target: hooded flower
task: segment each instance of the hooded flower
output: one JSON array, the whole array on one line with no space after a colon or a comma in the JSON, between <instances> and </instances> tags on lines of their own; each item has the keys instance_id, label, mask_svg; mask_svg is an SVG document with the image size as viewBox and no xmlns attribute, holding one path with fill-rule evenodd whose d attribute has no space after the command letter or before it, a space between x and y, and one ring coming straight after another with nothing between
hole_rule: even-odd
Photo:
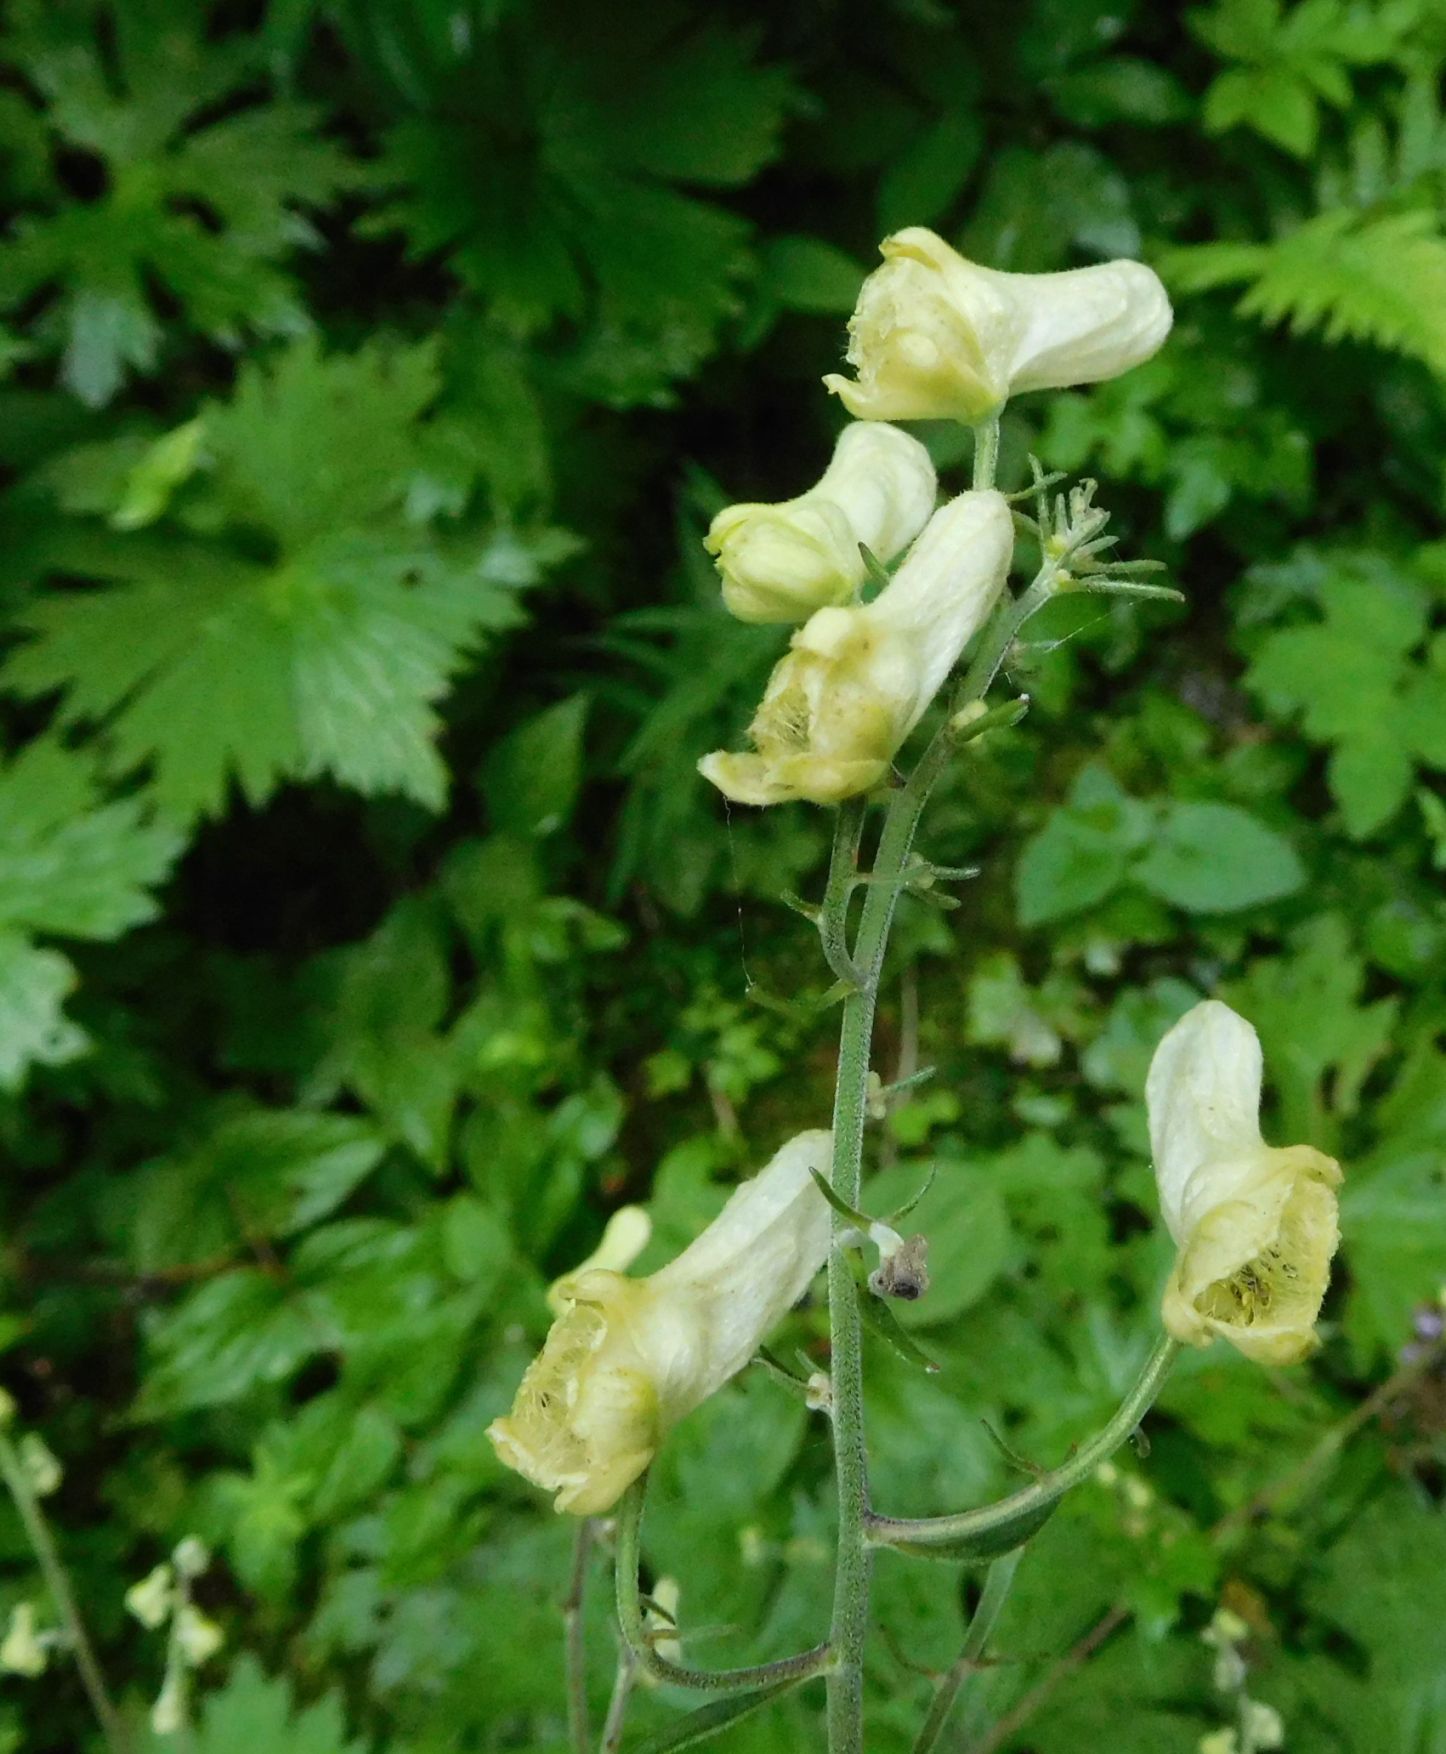
<instances>
[{"instance_id":1,"label":"hooded flower","mask_svg":"<svg viewBox=\"0 0 1446 1754\"><path fill-rule=\"evenodd\" d=\"M487 1432L502 1460L535 1484L556 1492L555 1509L583 1516L604 1513L648 1465L668 1430L746 1365L763 1339L801 1294L827 1257L831 1216L809 1173L831 1169L831 1134L812 1130L792 1138L758 1175L738 1187L716 1220L675 1260L646 1279L631 1279L609 1269L589 1268L562 1280L564 1308L519 1388L512 1410Z\"/></svg>"},{"instance_id":2,"label":"hooded flower","mask_svg":"<svg viewBox=\"0 0 1446 1754\"><path fill-rule=\"evenodd\" d=\"M726 606L740 620L757 623L798 623L822 606L849 602L867 577L860 546L864 544L881 561L890 561L918 535L935 507L936 474L926 449L906 432L879 422L854 422L841 432L828 468L815 486L795 499L775 504L741 504L727 507L714 518L704 545L716 558Z\"/></svg>"},{"instance_id":3,"label":"hooded flower","mask_svg":"<svg viewBox=\"0 0 1446 1754\"><path fill-rule=\"evenodd\" d=\"M1314 1325L1328 1284L1330 1263L1339 1239L1335 1189L1342 1179L1338 1163L1306 1145L1272 1148L1263 1142L1258 1119L1262 1081L1262 1056L1255 1029L1223 1003L1208 1000L1194 1007L1167 1033L1154 1054L1146 1085L1151 1143L1163 1215L1179 1252L1163 1301L1163 1323L1175 1338L1200 1346L1221 1335L1256 1362L1287 1365L1305 1357L1316 1344Z\"/></svg>"},{"instance_id":4,"label":"hooded flower","mask_svg":"<svg viewBox=\"0 0 1446 1754\"><path fill-rule=\"evenodd\" d=\"M883 240L884 265L866 279L850 323L848 362L857 372L856 381L834 374L823 379L857 418L880 420L948 418L974 424L997 411L1012 393L1093 383L1114 377L1154 355L1169 332L1173 315L1160 279L1146 266L1126 259L1050 274L1016 274L985 268L962 257L932 231L914 226Z\"/></svg>"},{"instance_id":5,"label":"hooded flower","mask_svg":"<svg viewBox=\"0 0 1446 1754\"><path fill-rule=\"evenodd\" d=\"M821 608L793 637L790 650L775 667L748 732L753 753L714 752L700 760L699 771L733 801L762 805L802 799L828 805L866 791L883 781L895 753L916 724L969 641L990 613L1003 587L1012 553L1013 529L1008 504L1000 493L966 492L936 512L886 589L868 605Z\"/></svg>"}]
</instances>

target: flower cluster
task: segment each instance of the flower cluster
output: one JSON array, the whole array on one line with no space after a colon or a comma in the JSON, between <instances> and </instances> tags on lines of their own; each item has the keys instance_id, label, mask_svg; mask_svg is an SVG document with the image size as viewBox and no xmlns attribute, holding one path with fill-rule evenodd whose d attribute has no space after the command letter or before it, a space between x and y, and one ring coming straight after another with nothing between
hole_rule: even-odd
<instances>
[{"instance_id":1,"label":"flower cluster","mask_svg":"<svg viewBox=\"0 0 1446 1754\"><path fill-rule=\"evenodd\" d=\"M866 281L850 326L849 359L859 376L825 378L858 420L843 431L828 469L813 488L788 502L729 506L715 518L704 544L716 558L726 607L743 621L801 624L771 676L750 726L746 752L715 751L700 762L700 772L733 801L764 806L799 800L828 805L868 792L887 778L890 763L1003 593L1013 551L1013 521L1005 498L991 489L962 494L934 512L935 475L924 446L885 421L945 418L977 423L993 418L1012 391L1093 382L1122 372L1155 352L1169 330L1170 307L1157 277L1141 264L1123 261L1052 275L1005 274L969 263L930 231L912 227L883 242L884 265ZM900 569L875 599L860 600L867 579L902 554Z\"/></svg>"}]
</instances>

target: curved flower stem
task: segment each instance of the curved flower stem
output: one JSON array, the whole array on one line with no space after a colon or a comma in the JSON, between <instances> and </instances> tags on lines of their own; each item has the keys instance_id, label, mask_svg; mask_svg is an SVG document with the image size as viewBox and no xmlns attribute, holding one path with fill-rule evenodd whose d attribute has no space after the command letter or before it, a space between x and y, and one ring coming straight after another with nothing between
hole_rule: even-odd
<instances>
[{"instance_id":1,"label":"curved flower stem","mask_svg":"<svg viewBox=\"0 0 1446 1754\"><path fill-rule=\"evenodd\" d=\"M818 927L825 957L832 974L854 988L861 984L859 972L850 955L847 943L847 921L850 898L858 882L858 854L865 812L864 800L856 799L843 804L837 812L825 897L818 915Z\"/></svg>"},{"instance_id":2,"label":"curved flower stem","mask_svg":"<svg viewBox=\"0 0 1446 1754\"><path fill-rule=\"evenodd\" d=\"M1022 1555L1022 1549L1016 1549L994 1561L989 1568L982 1593L967 1630L960 1656L941 1679L914 1746L913 1754L930 1754L937 1745L960 1693L984 1656L988 1641L1012 1586L1014 1575Z\"/></svg>"},{"instance_id":3,"label":"curved flower stem","mask_svg":"<svg viewBox=\"0 0 1446 1754\"><path fill-rule=\"evenodd\" d=\"M1015 1529L1024 1529L1020 1542L1070 1489L1077 1485L1127 1440L1157 1397L1180 1349L1178 1342L1165 1337L1156 1346L1139 1377L1112 1419L1060 1467L1043 1475L1031 1485L995 1504L958 1514L918 1519L891 1518L870 1513L865 1517L867 1537L871 1544L927 1553L930 1548L962 1550L977 1542L985 1550L991 1535L1003 1535L1006 1540Z\"/></svg>"},{"instance_id":4,"label":"curved flower stem","mask_svg":"<svg viewBox=\"0 0 1446 1754\"><path fill-rule=\"evenodd\" d=\"M647 1475L630 1486L616 1508L615 1571L618 1621L624 1644L635 1665L661 1683L716 1693L758 1687L785 1680L804 1680L827 1671L831 1665L830 1645L824 1643L800 1655L753 1666L708 1672L672 1662L657 1653L646 1622L639 1586L640 1536Z\"/></svg>"},{"instance_id":5,"label":"curved flower stem","mask_svg":"<svg viewBox=\"0 0 1446 1754\"><path fill-rule=\"evenodd\" d=\"M590 1754L592 1738L587 1699L585 1605L586 1579L594 1532L593 1519L583 1518L578 1522L569 1587L562 1609L565 1633L565 1659L570 1747L574 1754Z\"/></svg>"},{"instance_id":6,"label":"curved flower stem","mask_svg":"<svg viewBox=\"0 0 1446 1754\"><path fill-rule=\"evenodd\" d=\"M111 1754L127 1754L129 1743L123 1724L111 1698L63 1564L43 1512L10 1437L0 1433L0 1475L10 1493L47 1586L55 1611L63 1626L86 1693Z\"/></svg>"}]
</instances>

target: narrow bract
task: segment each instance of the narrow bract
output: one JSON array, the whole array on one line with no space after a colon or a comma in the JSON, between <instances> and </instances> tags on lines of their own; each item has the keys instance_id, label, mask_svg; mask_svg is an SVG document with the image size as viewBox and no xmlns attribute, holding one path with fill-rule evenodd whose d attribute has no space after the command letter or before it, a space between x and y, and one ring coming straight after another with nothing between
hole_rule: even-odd
<instances>
[{"instance_id":1,"label":"narrow bract","mask_svg":"<svg viewBox=\"0 0 1446 1754\"><path fill-rule=\"evenodd\" d=\"M555 1509L581 1515L604 1513L648 1465L668 1430L746 1365L763 1339L798 1298L823 1263L829 1246L830 1214L810 1172L830 1173L831 1133L814 1129L791 1139L759 1174L737 1188L716 1220L674 1261L642 1281L605 1268L587 1268L558 1282L562 1311L521 1383L512 1410L487 1432L502 1460L536 1485L555 1492Z\"/></svg>"},{"instance_id":2,"label":"narrow bract","mask_svg":"<svg viewBox=\"0 0 1446 1754\"><path fill-rule=\"evenodd\" d=\"M1179 1251L1161 1309L1167 1330L1179 1340L1200 1346L1222 1336L1248 1357L1265 1364L1289 1364L1304 1358L1316 1346L1315 1324L1328 1283L1330 1263L1339 1241L1336 1188L1342 1179L1339 1163L1306 1145L1276 1148L1265 1145L1259 1125L1263 1057L1254 1027L1223 1003L1208 1000L1194 1007L1163 1038L1153 1057L1146 1088L1151 1143L1163 1217Z\"/></svg>"}]
</instances>

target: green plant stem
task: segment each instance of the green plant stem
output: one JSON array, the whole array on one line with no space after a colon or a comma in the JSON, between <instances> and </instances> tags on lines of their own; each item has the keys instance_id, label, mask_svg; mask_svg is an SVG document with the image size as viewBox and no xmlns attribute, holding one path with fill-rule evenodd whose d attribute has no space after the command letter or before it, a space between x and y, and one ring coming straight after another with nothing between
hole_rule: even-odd
<instances>
[{"instance_id":1,"label":"green plant stem","mask_svg":"<svg viewBox=\"0 0 1446 1754\"><path fill-rule=\"evenodd\" d=\"M594 1532L592 1519L586 1518L579 1521L575 1535L573 1561L568 1591L562 1607L565 1637L565 1660L569 1737L573 1754L590 1754L592 1743L587 1696L585 1602L586 1579Z\"/></svg>"},{"instance_id":2,"label":"green plant stem","mask_svg":"<svg viewBox=\"0 0 1446 1754\"><path fill-rule=\"evenodd\" d=\"M834 1445L838 1511L835 1589L829 1642L834 1656L828 1679L827 1721L829 1754L863 1754L863 1654L867 1632L870 1571L868 1483L863 1396L862 1328L856 1283L840 1241L847 1224L835 1211L828 1274ZM934 735L908 781L891 795L849 964L857 985L843 1002L833 1121L833 1188L847 1207L861 1205L862 1159L874 1014L888 936L922 811L958 740L949 720ZM1019 598L1005 597L990 620L955 703L954 712L984 697L1022 624L1048 596L1052 581L1042 575ZM846 850L852 863L858 847L850 826L838 827L820 928L825 941L846 945L847 894L839 873Z\"/></svg>"},{"instance_id":3,"label":"green plant stem","mask_svg":"<svg viewBox=\"0 0 1446 1754\"><path fill-rule=\"evenodd\" d=\"M1137 1380L1111 1420L1060 1467L1045 1474L1028 1487L992 1505L952 1515L917 1519L889 1518L870 1513L866 1519L868 1537L875 1545L899 1547L917 1551L931 1546L952 1547L986 1538L992 1530L1017 1523L1024 1525L1032 1512L1045 1512L1125 1442L1156 1399L1180 1349L1177 1341L1165 1337L1157 1344Z\"/></svg>"},{"instance_id":4,"label":"green plant stem","mask_svg":"<svg viewBox=\"0 0 1446 1754\"><path fill-rule=\"evenodd\" d=\"M0 1432L0 1475L11 1495L50 1594L57 1615L64 1628L87 1695L109 1748L116 1754L128 1754L128 1738L108 1690L49 1526L17 1453L8 1436Z\"/></svg>"},{"instance_id":5,"label":"green plant stem","mask_svg":"<svg viewBox=\"0 0 1446 1754\"><path fill-rule=\"evenodd\" d=\"M618 1622L623 1641L636 1666L661 1683L718 1693L758 1687L785 1680L807 1680L831 1667L831 1650L825 1643L799 1655L766 1663L720 1671L705 1671L672 1662L657 1653L647 1625L639 1585L641 1527L647 1475L630 1486L617 1506L615 1534L615 1576Z\"/></svg>"},{"instance_id":6,"label":"green plant stem","mask_svg":"<svg viewBox=\"0 0 1446 1754\"><path fill-rule=\"evenodd\" d=\"M620 1754L626 1717L637 1673L637 1663L625 1649L620 1656L604 1724L599 1754Z\"/></svg>"},{"instance_id":7,"label":"green plant stem","mask_svg":"<svg viewBox=\"0 0 1446 1754\"><path fill-rule=\"evenodd\" d=\"M975 444L971 485L975 491L994 487L999 445L1000 421L997 413L973 428Z\"/></svg>"},{"instance_id":8,"label":"green plant stem","mask_svg":"<svg viewBox=\"0 0 1446 1754\"><path fill-rule=\"evenodd\" d=\"M989 1568L982 1593L967 1630L960 1656L940 1680L925 1721L915 1742L913 1754L930 1754L937 1745L962 1690L984 1656L989 1639L1012 1586L1014 1575L1022 1555L1020 1548L999 1557Z\"/></svg>"}]
</instances>

